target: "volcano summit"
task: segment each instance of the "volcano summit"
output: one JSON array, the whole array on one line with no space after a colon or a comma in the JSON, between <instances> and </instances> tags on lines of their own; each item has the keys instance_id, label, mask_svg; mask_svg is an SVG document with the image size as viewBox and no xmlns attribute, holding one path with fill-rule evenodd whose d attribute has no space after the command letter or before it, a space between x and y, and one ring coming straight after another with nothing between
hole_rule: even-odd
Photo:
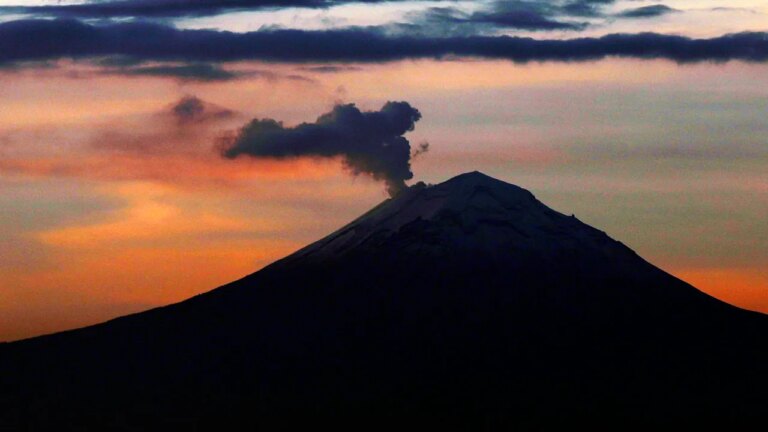
<instances>
[{"instance_id":1,"label":"volcano summit","mask_svg":"<svg viewBox=\"0 0 768 432\"><path fill-rule=\"evenodd\" d=\"M573 425L612 426L623 429L649 426L729 424L761 419L768 404L768 317L718 301L646 262L626 246L576 219L548 208L526 190L475 172L464 174L435 186L413 185L331 235L243 279L180 303L77 330L0 345L0 430L164 430L175 426L198 430L285 430L323 426L362 430L422 427L428 430L466 430L543 429Z\"/></svg>"}]
</instances>

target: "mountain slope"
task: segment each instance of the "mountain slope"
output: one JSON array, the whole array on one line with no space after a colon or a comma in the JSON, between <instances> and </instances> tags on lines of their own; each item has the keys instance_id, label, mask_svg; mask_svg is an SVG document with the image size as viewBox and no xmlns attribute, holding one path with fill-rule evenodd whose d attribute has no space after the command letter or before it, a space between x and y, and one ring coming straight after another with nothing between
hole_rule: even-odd
<instances>
[{"instance_id":1,"label":"mountain slope","mask_svg":"<svg viewBox=\"0 0 768 432\"><path fill-rule=\"evenodd\" d=\"M286 429L331 424L338 428L385 429L407 425L454 430L493 430L515 426L533 429L578 424L611 424L622 428L678 422L689 425L744 421L760 418L768 400L768 317L726 305L652 266L604 233L546 207L525 190L478 173L468 173L434 186L418 185L385 202L333 234L245 278L184 302L82 329L0 346L0 428L39 430L143 430L185 426L195 429Z\"/></svg>"}]
</instances>

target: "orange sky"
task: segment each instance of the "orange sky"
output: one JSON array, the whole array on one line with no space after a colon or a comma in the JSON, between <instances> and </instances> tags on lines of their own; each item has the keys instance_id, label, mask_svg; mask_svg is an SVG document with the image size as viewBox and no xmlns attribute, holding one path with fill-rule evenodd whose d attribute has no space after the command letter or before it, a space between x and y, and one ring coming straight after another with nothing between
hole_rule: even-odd
<instances>
[{"instance_id":1,"label":"orange sky","mask_svg":"<svg viewBox=\"0 0 768 432\"><path fill-rule=\"evenodd\" d=\"M387 197L383 186L366 177L351 177L338 160L300 160L281 162L222 159L214 149L216 139L254 117L276 118L290 125L314 119L338 101L355 102L363 109L377 109L388 100L407 100L425 116L408 136L412 143L430 141L431 151L412 162L417 181L439 182L461 172L479 170L526 188L547 204L608 232L655 264L715 296L742 307L768 312L768 186L765 113L768 106L768 67L738 63L683 66L664 61L608 60L594 63L517 65L492 61L412 61L378 65L359 65L337 73L316 73L295 65L244 63L235 67L272 71L272 75L218 83L182 83L169 79L90 76L86 66L64 62L59 68L0 73L0 297L0 340L11 340L93 323L123 314L178 301L243 276L336 229ZM194 95L216 106L236 111L236 116L184 129L168 121L168 109L183 95ZM284 78L294 73L305 77L301 80Z\"/></svg>"}]
</instances>

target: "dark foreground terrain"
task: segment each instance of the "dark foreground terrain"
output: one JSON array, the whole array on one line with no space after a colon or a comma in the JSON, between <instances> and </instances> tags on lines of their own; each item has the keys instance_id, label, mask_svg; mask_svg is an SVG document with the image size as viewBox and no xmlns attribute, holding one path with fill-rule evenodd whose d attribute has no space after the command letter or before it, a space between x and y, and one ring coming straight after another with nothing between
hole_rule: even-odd
<instances>
[{"instance_id":1,"label":"dark foreground terrain","mask_svg":"<svg viewBox=\"0 0 768 432\"><path fill-rule=\"evenodd\" d=\"M656 426L727 426L732 429L766 420L768 403L768 316L739 309L712 298L644 261L624 245L573 218L550 210L524 189L472 172L435 186L416 185L330 236L250 276L184 302L83 329L0 345L0 430L264 430L319 429L324 426L360 430L532 430L585 425L625 430Z\"/></svg>"}]
</instances>

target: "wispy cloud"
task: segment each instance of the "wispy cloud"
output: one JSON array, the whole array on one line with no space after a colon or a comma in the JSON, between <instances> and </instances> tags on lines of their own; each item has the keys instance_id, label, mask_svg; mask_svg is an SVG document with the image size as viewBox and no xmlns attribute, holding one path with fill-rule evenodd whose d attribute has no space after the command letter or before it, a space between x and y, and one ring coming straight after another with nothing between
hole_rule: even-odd
<instances>
[{"instance_id":1,"label":"wispy cloud","mask_svg":"<svg viewBox=\"0 0 768 432\"><path fill-rule=\"evenodd\" d=\"M112 68L107 68L102 71L105 73L129 76L138 76L161 77L173 78L182 81L195 81L199 82L226 81L242 78L245 74L241 72L230 71L223 68L221 66L207 63L193 63L189 64L155 65L131 66Z\"/></svg>"},{"instance_id":2,"label":"wispy cloud","mask_svg":"<svg viewBox=\"0 0 768 432\"><path fill-rule=\"evenodd\" d=\"M623 11L615 15L622 18L653 18L681 11L662 4L655 4L657 5L652 5L629 9Z\"/></svg>"}]
</instances>

